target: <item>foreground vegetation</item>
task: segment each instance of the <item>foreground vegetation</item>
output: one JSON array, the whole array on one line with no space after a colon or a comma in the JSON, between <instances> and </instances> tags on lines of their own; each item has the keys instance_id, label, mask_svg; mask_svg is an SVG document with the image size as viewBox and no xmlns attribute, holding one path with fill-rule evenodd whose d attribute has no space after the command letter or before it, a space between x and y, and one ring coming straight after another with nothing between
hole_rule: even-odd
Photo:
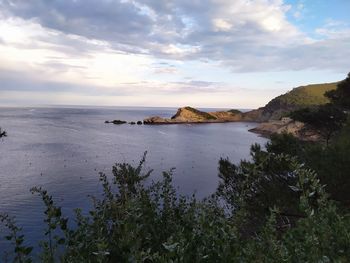
<instances>
[{"instance_id":1,"label":"foreground vegetation","mask_svg":"<svg viewBox=\"0 0 350 263\"><path fill-rule=\"evenodd\" d=\"M76 210L76 227L69 229L68 220L62 215L61 208L56 205L46 191L40 188L33 188L32 192L40 196L45 204L46 239L41 244L42 251L39 255L41 262L238 262L347 262L350 255L350 220L348 212L338 210L336 203L330 199L316 174L298 162L297 158L286 155L262 151L255 146L253 153L254 162L243 162L238 166L222 166L235 171L221 170L222 180L218 192L213 196L203 201L178 195L172 184L172 172L164 173L162 180L146 187L142 182L149 177L150 172L142 173L143 158L139 166L133 167L128 164L118 164L114 166L112 182L108 180L106 175L100 173L100 178L104 191L103 197L93 199L94 208L90 212L89 216L83 216L81 210ZM24 245L24 238L10 217L2 214L1 219L10 228L6 238L14 244L13 262L32 262L31 248ZM240 174L236 182L224 176L227 172ZM289 193L281 196L270 196L270 193L278 193L282 188ZM289 219L296 215L298 219ZM275 205L268 209L270 204Z\"/></svg>"},{"instance_id":2,"label":"foreground vegetation","mask_svg":"<svg viewBox=\"0 0 350 263\"><path fill-rule=\"evenodd\" d=\"M25 238L12 218L4 214L0 215L0 219L8 229L5 238L14 245L7 259L14 262L216 262L350 262L350 195L348 190L350 185L350 121L344 118L325 143L309 143L301 142L286 134L273 136L266 146L253 145L251 149L251 161L242 161L238 164L233 164L227 159L219 160L219 186L215 193L204 200L180 195L172 184L172 171L164 172L161 181L145 184L152 172L143 170L145 155L137 167L124 163L119 163L114 166L112 179L101 172L100 181L103 187L103 195L92 199L93 207L89 213L77 209L75 218L67 219L62 214L61 209L44 189L35 187L30 191L42 199L45 206L45 239L40 244L41 249L38 255L33 255L32 248L25 245ZM349 89L340 88L331 94L331 105L341 110L348 118L349 101L344 99ZM311 120L310 125L316 125Z\"/></svg>"}]
</instances>

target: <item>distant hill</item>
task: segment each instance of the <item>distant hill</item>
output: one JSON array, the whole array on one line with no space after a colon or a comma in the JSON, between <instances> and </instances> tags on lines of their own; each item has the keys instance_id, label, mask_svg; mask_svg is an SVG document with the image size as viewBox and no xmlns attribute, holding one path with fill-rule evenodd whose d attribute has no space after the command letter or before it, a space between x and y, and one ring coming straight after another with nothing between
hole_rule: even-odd
<instances>
[{"instance_id":1,"label":"distant hill","mask_svg":"<svg viewBox=\"0 0 350 263\"><path fill-rule=\"evenodd\" d=\"M265 107L261 108L262 112L262 120L274 119L278 119L291 111L305 107L320 105L329 102L329 101L324 95L326 91L333 90L337 88L338 81L333 83L316 84L298 87L285 94L279 96L270 101Z\"/></svg>"}]
</instances>

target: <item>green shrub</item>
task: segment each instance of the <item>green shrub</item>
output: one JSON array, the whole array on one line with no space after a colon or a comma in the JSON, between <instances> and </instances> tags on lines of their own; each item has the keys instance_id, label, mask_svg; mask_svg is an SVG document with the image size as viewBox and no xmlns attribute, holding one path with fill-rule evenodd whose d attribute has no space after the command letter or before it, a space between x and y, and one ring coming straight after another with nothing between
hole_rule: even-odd
<instances>
[{"instance_id":1,"label":"green shrub","mask_svg":"<svg viewBox=\"0 0 350 263\"><path fill-rule=\"evenodd\" d=\"M187 197L179 195L172 184L172 171L163 173L163 179L146 186L143 181L150 177L151 171L143 172L144 157L138 166L134 167L127 163L117 164L113 167L113 176L111 181L105 174L100 173L100 180L103 187L103 195L99 198L93 198L93 208L86 217L80 209L76 210L76 227L68 228L68 219L63 216L60 207L56 206L51 196L42 188L33 188L32 192L39 195L43 200L45 207L46 240L41 242L41 251L38 258L43 262L282 262L346 262L349 258L350 236L349 214L339 213L335 204L328 197L316 174L299 163L296 158L283 154L276 154L263 151L256 145L252 149L253 162L242 162L239 166L229 165L228 160L226 166L221 166L220 175L222 180L218 193L204 200L198 200L195 196ZM12 224L7 224L12 234L10 240L20 240L15 242L13 262L31 262L31 248L22 246L24 237L17 233L21 230ZM274 184L282 186L290 195L291 200L271 193L276 189ZM290 215L286 215L285 209L291 209L300 216L297 220L290 220ZM229 178L229 174L234 174L234 178Z\"/></svg>"}]
</instances>

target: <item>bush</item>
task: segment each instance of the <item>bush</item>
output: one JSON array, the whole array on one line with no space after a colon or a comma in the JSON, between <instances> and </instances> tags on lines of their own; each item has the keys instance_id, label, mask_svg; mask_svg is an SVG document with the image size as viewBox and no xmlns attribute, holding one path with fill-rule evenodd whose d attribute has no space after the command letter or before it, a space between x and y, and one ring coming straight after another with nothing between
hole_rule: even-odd
<instances>
[{"instance_id":1,"label":"bush","mask_svg":"<svg viewBox=\"0 0 350 263\"><path fill-rule=\"evenodd\" d=\"M315 129L324 137L328 146L329 141L334 134L340 131L343 127L347 119L347 114L339 107L332 104L326 104L313 108L307 108L295 111L290 114L291 118L295 120L300 121L307 124L311 126Z\"/></svg>"},{"instance_id":2,"label":"bush","mask_svg":"<svg viewBox=\"0 0 350 263\"><path fill-rule=\"evenodd\" d=\"M337 89L336 90L332 90L325 93L325 96L329 98L333 104L337 105L348 110L350 110L350 73L349 73L346 79L342 81L337 85Z\"/></svg>"},{"instance_id":3,"label":"bush","mask_svg":"<svg viewBox=\"0 0 350 263\"><path fill-rule=\"evenodd\" d=\"M149 177L151 171L143 172L144 157L136 168L124 163L113 166L113 178L110 182L105 174L100 174L100 180L104 189L102 198L93 198L93 208L85 217L80 209L76 210L76 228L68 228L68 219L63 216L60 207L56 206L51 196L42 188L33 188L32 193L40 195L45 205L46 240L41 243L41 252L38 258L43 262L227 262L281 262L282 258L285 262L345 262L349 257L350 224L348 215L339 214L334 203L328 200L327 196L315 173L305 168L294 158L286 155L265 152L255 145L252 150L254 162L242 162L239 166L229 165L229 161L221 160L227 164L220 167L222 181L217 194L200 202L195 196L189 197L180 196L172 184L172 171L163 173L163 179L146 187L143 182ZM7 224L12 234L10 240L20 240L15 242L13 262L31 262L31 248L22 247L24 237L19 235L20 229L11 224ZM274 191L274 186L280 179L295 204L289 207L290 200L269 193ZM294 212L302 216L292 223L284 213L286 208L292 208ZM248 223L258 219L259 227L247 228ZM228 177L231 172L237 180ZM252 211L255 207L258 212Z\"/></svg>"}]
</instances>

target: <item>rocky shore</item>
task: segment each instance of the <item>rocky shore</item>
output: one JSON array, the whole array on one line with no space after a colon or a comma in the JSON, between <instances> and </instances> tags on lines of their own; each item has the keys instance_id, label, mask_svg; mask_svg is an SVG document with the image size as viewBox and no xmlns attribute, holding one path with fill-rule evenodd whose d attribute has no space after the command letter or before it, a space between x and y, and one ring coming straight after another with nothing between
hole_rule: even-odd
<instances>
[{"instance_id":1,"label":"rocky shore","mask_svg":"<svg viewBox=\"0 0 350 263\"><path fill-rule=\"evenodd\" d=\"M278 134L287 133L292 135L304 141L319 141L321 138L320 134L315 131L301 122L295 121L290 118L285 117L280 120L271 120L267 122L262 123L255 128L248 131L252 132L257 133L263 136L268 137L274 134Z\"/></svg>"},{"instance_id":2,"label":"rocky shore","mask_svg":"<svg viewBox=\"0 0 350 263\"><path fill-rule=\"evenodd\" d=\"M304 124L285 117L278 120L273 120L263 121L262 114L262 109L253 110L244 113L238 110L207 112L201 111L191 107L184 107L178 109L175 115L170 118L164 118L157 116L150 117L138 122L129 122L130 125L138 124L139 125L160 125L183 124L201 124L216 123L239 122L256 122L260 124L256 127L248 131L257 133L263 136L268 137L275 134L289 133L302 140L311 141L316 141L320 139L320 135L305 126ZM120 125L128 123L127 121L117 120L105 121L105 123L111 123L116 125Z\"/></svg>"},{"instance_id":3,"label":"rocky shore","mask_svg":"<svg viewBox=\"0 0 350 263\"><path fill-rule=\"evenodd\" d=\"M203 124L216 123L239 122L254 122L259 123L257 127L248 131L257 133L265 137L269 137L273 134L278 134L287 133L305 141L317 141L321 139L321 136L315 131L308 127L303 123L291 119L287 117L283 117L277 120L272 118L266 118L265 109L261 108L246 112L242 112L238 110L207 112L202 111L186 106L188 107L179 108L174 116L170 118L163 118L159 116L153 116L137 122L129 122L130 125L138 124L139 125L160 125L183 124ZM129 123L127 121L117 120L105 121L105 123L110 123L118 125Z\"/></svg>"},{"instance_id":4,"label":"rocky shore","mask_svg":"<svg viewBox=\"0 0 350 263\"><path fill-rule=\"evenodd\" d=\"M146 125L187 124L219 123L234 122L256 122L260 124L256 127L248 131L257 133L263 136L268 137L274 134L288 133L304 141L317 141L321 139L321 136L315 131L306 126L304 123L292 120L291 118L285 117L275 120L273 119L265 120L262 108L250 111L244 113L237 110L206 112L200 111L191 107L184 107L178 109L177 113L172 118L163 118L158 116L154 116L146 119L142 122Z\"/></svg>"}]
</instances>

